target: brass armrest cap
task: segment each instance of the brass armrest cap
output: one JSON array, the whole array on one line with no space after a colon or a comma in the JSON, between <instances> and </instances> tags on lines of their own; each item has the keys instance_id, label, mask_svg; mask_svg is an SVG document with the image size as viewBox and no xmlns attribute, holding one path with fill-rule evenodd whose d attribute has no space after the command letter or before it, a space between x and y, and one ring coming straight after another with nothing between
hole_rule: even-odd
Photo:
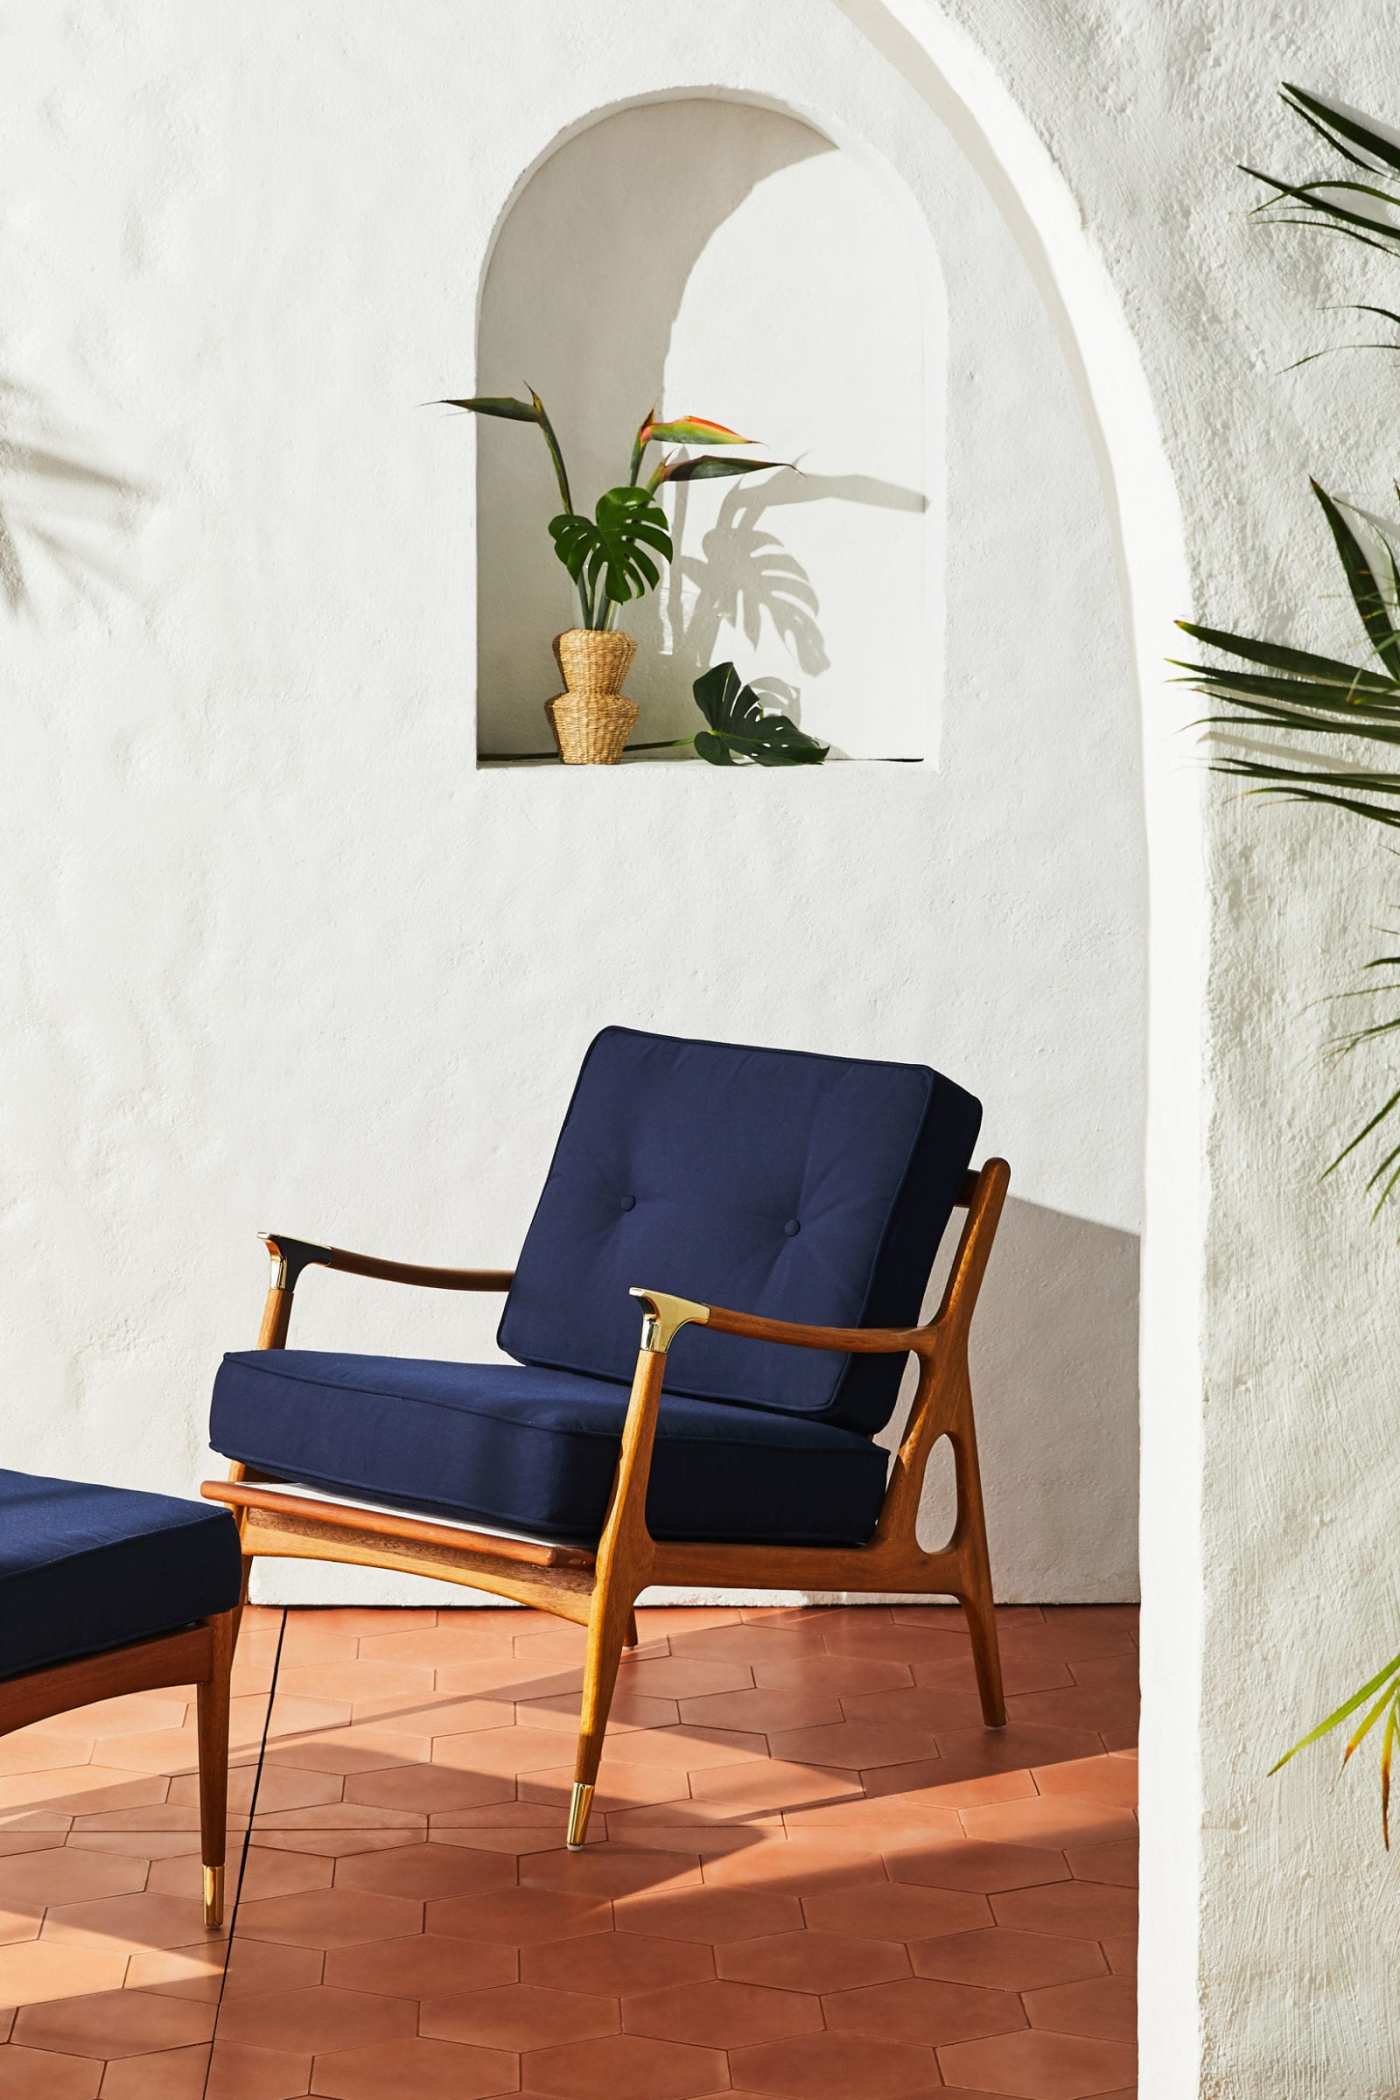
<instances>
[{"instance_id":1,"label":"brass armrest cap","mask_svg":"<svg viewBox=\"0 0 1400 2100\"><path fill-rule=\"evenodd\" d=\"M707 1305L672 1294L631 1286L630 1295L641 1300L648 1309L643 1324L641 1346L643 1350L664 1354L670 1347L676 1333L687 1324L708 1324L710 1310Z\"/></svg>"}]
</instances>

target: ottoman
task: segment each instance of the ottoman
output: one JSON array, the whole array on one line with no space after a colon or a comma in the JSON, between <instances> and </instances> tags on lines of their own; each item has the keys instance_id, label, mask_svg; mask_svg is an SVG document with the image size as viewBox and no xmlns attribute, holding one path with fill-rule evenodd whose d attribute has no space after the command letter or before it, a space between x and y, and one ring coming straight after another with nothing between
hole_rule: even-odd
<instances>
[{"instance_id":1,"label":"ottoman","mask_svg":"<svg viewBox=\"0 0 1400 2100\"><path fill-rule=\"evenodd\" d=\"M205 1924L212 1929L222 1924L227 1788L230 1673L242 1595L242 1566L236 1523L224 1509L148 1493L0 1470L0 1735L115 1695L193 1682L197 1688L201 1839Z\"/></svg>"}]
</instances>

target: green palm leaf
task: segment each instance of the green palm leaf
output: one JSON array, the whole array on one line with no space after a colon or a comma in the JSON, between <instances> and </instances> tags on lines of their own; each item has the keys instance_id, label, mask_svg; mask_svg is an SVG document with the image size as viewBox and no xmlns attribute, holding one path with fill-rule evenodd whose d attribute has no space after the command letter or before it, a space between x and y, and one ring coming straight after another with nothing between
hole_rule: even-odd
<instances>
[{"instance_id":1,"label":"green palm leaf","mask_svg":"<svg viewBox=\"0 0 1400 2100\"><path fill-rule=\"evenodd\" d=\"M1241 170L1253 179L1267 184L1276 194L1255 209L1258 213L1268 213L1272 205L1286 197L1301 205L1306 212L1318 215L1316 220L1289 215L1272 221L1276 223L1306 225L1329 222L1338 230L1383 246L1388 242L1400 242L1400 229L1332 202L1326 191L1349 186L1336 184L1304 186L1289 184L1242 163ZM1392 202L1383 192L1370 192Z\"/></svg>"},{"instance_id":2,"label":"green palm leaf","mask_svg":"<svg viewBox=\"0 0 1400 2100\"><path fill-rule=\"evenodd\" d=\"M1296 1755L1338 1726L1400 1672L1400 1654L1396 1654L1387 1664L1328 1716L1297 1742L1269 1768L1271 1777Z\"/></svg>"},{"instance_id":3,"label":"green palm leaf","mask_svg":"<svg viewBox=\"0 0 1400 2100\"><path fill-rule=\"evenodd\" d=\"M1390 1824L1389 1813L1391 1786L1392 1759L1397 1730L1397 1719L1400 1715L1400 1696L1392 1700L1383 1741L1380 1765L1382 1826L1385 1849L1390 1850Z\"/></svg>"},{"instance_id":4,"label":"green palm leaf","mask_svg":"<svg viewBox=\"0 0 1400 2100\"><path fill-rule=\"evenodd\" d=\"M1230 711L1208 717L1210 730L1265 731L1280 737L1349 737L1376 748L1377 759L1400 740L1400 566L1391 536L1371 519L1379 564L1341 505L1314 480L1311 485L1327 523L1376 667L1361 668L1292 648L1183 622L1184 630L1209 648L1256 668L1243 672L1233 665L1176 664L1198 691ZM1255 210L1265 224L1302 226L1337 234L1392 259L1400 254L1400 222L1366 211L1366 204L1400 212L1400 145L1369 124L1290 83L1283 84L1284 103L1361 178L1287 182L1247 168L1271 193ZM1323 805L1391 827L1400 825L1400 771L1374 763L1345 769L1301 750L1298 765L1231 753L1212 760L1215 770L1248 781L1255 794ZM1346 1746L1343 1765L1384 1718L1379 1774L1383 1838L1389 1849L1392 1763L1400 1719L1400 1653L1276 1761L1273 1770L1365 1708ZM1388 1145L1400 1099L1398 1086L1325 1168L1329 1175L1386 1125L1386 1151L1367 1179L1377 1216L1400 1186L1400 1144ZM1400 1031L1400 1016L1392 1016L1347 1034L1330 1047L1342 1057ZM1383 305L1362 302L1352 307L1400 329L1400 312ZM1400 990L1389 980L1349 996L1360 997ZM1400 958L1373 958L1368 971L1395 970ZM1400 342L1338 346L1394 351Z\"/></svg>"},{"instance_id":5,"label":"green palm leaf","mask_svg":"<svg viewBox=\"0 0 1400 2100\"><path fill-rule=\"evenodd\" d=\"M1187 621L1177 621L1179 629L1205 645L1273 670L1338 686L1348 691L1400 700L1400 688L1396 681L1339 660L1264 640L1239 635Z\"/></svg>"},{"instance_id":6,"label":"green palm leaf","mask_svg":"<svg viewBox=\"0 0 1400 2100\"><path fill-rule=\"evenodd\" d=\"M1359 617L1378 657L1393 678L1400 675L1400 639L1391 623L1387 600L1363 547L1339 507L1315 479L1310 485L1327 518ZM1394 556L1387 541L1383 545L1393 564Z\"/></svg>"},{"instance_id":7,"label":"green palm leaf","mask_svg":"<svg viewBox=\"0 0 1400 2100\"><path fill-rule=\"evenodd\" d=\"M1283 83L1282 98L1319 131L1353 164L1362 167L1366 165L1340 141L1348 141L1391 170L1400 173L1400 150L1393 142L1358 119L1337 109L1291 83Z\"/></svg>"}]
</instances>

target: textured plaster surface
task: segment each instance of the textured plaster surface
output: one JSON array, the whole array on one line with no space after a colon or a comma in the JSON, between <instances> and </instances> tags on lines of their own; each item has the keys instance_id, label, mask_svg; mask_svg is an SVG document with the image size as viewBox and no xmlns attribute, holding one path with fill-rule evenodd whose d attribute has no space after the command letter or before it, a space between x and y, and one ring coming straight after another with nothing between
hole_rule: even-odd
<instances>
[{"instance_id":1,"label":"textured plaster surface","mask_svg":"<svg viewBox=\"0 0 1400 2100\"><path fill-rule=\"evenodd\" d=\"M21 692L3 828L11 882L9 1274L46 1281L17 1295L12 1344L24 1369L9 1442L23 1463L184 1487L200 1476L209 1380L221 1349L251 1341L264 1269L252 1232L264 1225L416 1257L510 1262L520 1242L583 1047L604 1021L930 1061L974 1084L987 1103L985 1145L1013 1159L1016 1191L989 1291L976 1368L1000 1591L1006 1599L1120 1600L1136 1594L1136 1329L1144 979L1142 817L1130 668L1099 460L1039 289L987 188L919 95L838 11L808 40L741 7L650 9L410 6L388 26L319 1L300 11L258 4L216 22L174 6L54 9L27 62L51 86L22 120L26 187L8 225L16 289L7 363L94 431L149 493L116 549L130 574L85 601L55 587L33 623L7 630ZM921 214L949 288L947 435L946 653L909 648L903 671L930 720L947 694L937 764L726 773L694 765L478 771L473 767L473 426L419 404L469 387L482 263L522 176L592 110L675 87L751 94L810 113ZM305 1343L459 1356L493 1353L494 1304L355 1287L318 1274L302 1289L296 1334ZM308 1565L270 1572L283 1595L324 1599L354 1578ZM517 637L550 692L549 625L532 615ZM588 331L574 296L540 330ZM408 1597L411 1586L373 1577L352 1593Z\"/></svg>"},{"instance_id":2,"label":"textured plaster surface","mask_svg":"<svg viewBox=\"0 0 1400 2100\"><path fill-rule=\"evenodd\" d=\"M1359 292L1350 256L1248 230L1239 157L1309 167L1307 148L1268 100L1276 75L1364 98L1374 11L1214 0L797 4L690 8L405 5L377 31L367 10L251 5L230 16L117 0L29 15L7 65L20 189L6 188L4 369L148 492L112 521L78 521L123 575L74 602L40 565L43 623L7 629L5 1248L9 1461L182 1487L198 1476L210 1364L251 1327L249 1225L284 1223L414 1255L509 1256L583 1039L604 1018L938 1059L997 1095L990 1135L1016 1159L1027 1233L1084 1252L1003 1269L999 1320L1008 1370L1033 1371L1037 1342L1084 1347L1086 1289L1123 1299L1104 1249L1138 1229L1124 1160L1137 1161L1134 913L1108 907L1136 877L1136 793L1122 741L1139 701L1117 628L1121 581L1135 597L1139 666L1167 654L1171 610L1286 627L1301 643L1350 643L1304 483L1311 468L1360 501L1385 502L1386 448L1362 359L1278 375L1326 327L1309 309ZM409 411L467 363L473 294L490 229L520 173L591 108L664 86L748 88L878 135L891 156L948 115L941 80L957 76L969 128L996 120L991 159L1028 135L1024 304L1105 284L1130 350L1116 379L1114 325L1079 337L1101 422L1141 436L1145 473L1064 499L1038 475L977 485L989 448L951 430L947 710L940 773L834 768L816 782L644 768L591 778L471 774L472 532L465 448ZM1148 1155L1149 1318L1163 1362L1201 1348L1204 1380L1149 1385L1143 1526L1157 1586L1145 1619L1145 2094L1380 2100L1400 2083L1393 2015L1393 1888L1365 1781L1336 1792L1322 1760L1266 1783L1268 1756L1383 1655L1397 1598L1382 1552L1395 1490L1384 1363L1390 1239L1366 1233L1354 1187L1314 1181L1328 1144L1371 1100L1361 1068L1321 1077L1319 992L1344 988L1359 929L1387 916L1375 855L1328 824L1208 795L1202 853L1173 702L1145 680L1153 886L1154 1094L1178 1103ZM1107 1544L1091 1439L1064 1453L1088 1533L1022 1521L1071 1388L1060 1379L1003 1445L1002 1567L1033 1591L1053 1564L1094 1596ZM484 1311L396 1304L317 1278L306 1338L462 1353L490 1346ZM1100 642L1047 711L1040 661L1088 604ZM1023 378L1061 431L1084 384L1073 357ZM1179 501L1191 590L1172 605L1174 515L1154 497L1155 424ZM1203 897L1210 913L1202 1072L1186 927ZM1060 1010L1053 991L1071 953L1114 997ZM1200 1172L1188 1108L1209 1108L1205 1241L1188 1232ZM1010 975L968 973L1010 926L1021 936ZM1072 1052L1087 1037L1113 1077L1088 1097ZM982 348L994 368L1016 337L993 302ZM1005 761L1044 733L1056 770ZM1101 1428L1126 1396L1108 1379L1095 1406Z\"/></svg>"},{"instance_id":3,"label":"textured plaster surface","mask_svg":"<svg viewBox=\"0 0 1400 2100\"><path fill-rule=\"evenodd\" d=\"M1320 1052L1336 1021L1313 997L1345 989L1388 907L1382 858L1368 840L1296 811L1262 814L1217 789L1205 799L1204 872L1209 938L1202 1097L1209 1202L1200 1274L1202 1388L1162 1378L1151 1356L1179 1353L1157 1309L1194 1298L1190 1241L1174 1229L1196 1158L1149 1145L1144 1383L1144 2095L1380 2099L1400 2089L1393 1960L1394 1868L1381 1851L1374 1795L1364 1775L1338 1790L1326 1755L1267 1781L1270 1758L1392 1649L1397 1587L1385 1553L1396 1487L1387 1363L1393 1237L1367 1228L1355 1178L1316 1185L1330 1145L1375 1105L1375 1070L1323 1068ZM1306 489L1309 470L1355 500L1388 509L1390 459L1375 372L1345 358L1285 375L1287 361L1341 334L1318 309L1362 291L1349 251L1250 229L1237 161L1318 172L1306 144L1269 95L1280 74L1345 99L1376 102L1375 76L1357 62L1372 22L1359 6L1128 5L954 6L947 17L917 4L849 9L912 78L931 54L962 52L956 17L1066 183L1088 245L1129 326L1178 496L1196 616L1289 634L1305 646L1356 648ZM1154 995L1150 1124L1175 1097L1190 1041L1160 997L1178 934L1202 879L1195 841L1159 752L1156 721L1177 718L1169 694L1145 677ZM1124 544L1139 611L1154 605L1154 525L1123 486ZM1197 1582L1203 1599L1201 1684L1185 1683ZM1199 1785L1199 1900L1183 1901L1195 1869L1185 1809ZM1048 245L1067 282L1077 266L1064 226ZM1099 360L1097 400L1111 423L1117 393ZM1200 1461L1197 1480L1172 1471L1179 1450ZM1187 2014L1200 1998L1200 2076ZM1139 650L1169 653L1170 635L1147 633Z\"/></svg>"}]
</instances>

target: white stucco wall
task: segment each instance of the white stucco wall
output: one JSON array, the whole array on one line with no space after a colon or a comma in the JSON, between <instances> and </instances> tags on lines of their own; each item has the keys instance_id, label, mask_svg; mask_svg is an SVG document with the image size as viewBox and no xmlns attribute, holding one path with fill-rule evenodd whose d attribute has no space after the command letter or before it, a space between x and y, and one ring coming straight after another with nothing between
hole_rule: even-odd
<instances>
[{"instance_id":1,"label":"white stucco wall","mask_svg":"<svg viewBox=\"0 0 1400 2100\"><path fill-rule=\"evenodd\" d=\"M185 1486L200 1476L209 1378L221 1348L251 1340L264 1268L252 1231L263 1224L428 1258L511 1260L526 1225L582 1048L603 1021L933 1061L986 1099L985 1145L1012 1158L1016 1184L977 1349L983 1447L1000 1593L1009 1598L1122 1598L1136 1591L1135 1340L1144 944L1137 730L1101 472L1071 377L1017 244L961 149L839 13L799 61L776 20L759 37L742 7L708 14L702 60L680 9L594 30L542 69L557 9L454 12L428 3L381 37L365 15L352 35L329 3L290 22L272 4L216 26L172 7L57 16L35 63L56 83L26 130L27 212L15 213L11 365L150 491L118 547L130 580L82 599L44 578L38 617L7 632L24 705L3 830L12 904L9 1027L21 1078L11 1108L11 1326L24 1392L6 1427L16 1462ZM947 502L946 657L908 650L907 679L931 714L948 691L938 762L738 773L688 766L474 770L472 425L418 405L470 387L478 280L493 232L521 177L567 129L605 103L674 88L736 91L825 114L833 138L874 153L930 224L948 288ZM302 1293L300 1340L454 1355L492 1353L495 1306L368 1290L317 1276ZM294 1597L345 1594L353 1575L303 1565L264 1578ZM519 644L544 662L553 619L524 622ZM407 1595L391 1578L365 1578L356 1594ZM260 151L238 156L254 108Z\"/></svg>"},{"instance_id":2,"label":"white stucco wall","mask_svg":"<svg viewBox=\"0 0 1400 2100\"><path fill-rule=\"evenodd\" d=\"M1146 1312L1146 2095L1379 2100L1399 2084L1388 1910L1394 1894L1366 1781L1334 1793L1325 1760L1264 1781L1268 1756L1382 1655L1396 1600L1383 1555L1393 1479L1384 1359L1389 1237L1366 1234L1354 1189L1313 1183L1328 1137L1369 1100L1363 1071L1319 1080L1310 993L1342 986L1359 916L1385 917L1373 856L1298 812L1265 819L1212 791L1199 854L1180 705L1152 685L1177 584L1174 479L1196 611L1338 644L1345 635L1304 486L1309 467L1360 499L1387 500L1377 383L1360 359L1273 377L1315 338L1309 307L1358 293L1349 257L1248 230L1237 158L1309 160L1268 99L1276 74L1374 97L1373 9L1091 0L1026 9L1009 0L793 0L689 6L406 3L393 13L257 0L232 14L111 0L11 17L3 66L12 169L0 206L6 298L0 379L40 396L18 412L146 491L120 501L67 480L26 489L29 508L118 570L73 593L30 542L39 618L5 627L3 1224L7 1463L185 1488L198 1477L210 1364L252 1328L262 1276L247 1230L272 1223L414 1255L498 1260L517 1242L580 1044L604 1018L936 1060L980 1087L1019 1188L978 1359L994 1536L1006 1594L1121 1594L1122 1509L1097 1486L1103 1450L1121 1491L1132 1386L1121 1365L1135 1264L1140 964L1133 668L1119 618L1126 586L1146 693L1155 1011ZM949 375L946 701L939 764L734 779L683 766L603 774L473 773L471 442L412 406L468 378L476 281L493 222L522 172L588 110L667 86L771 95L913 164L942 130L981 175L992 252L937 229L945 283L983 310L976 360ZM303 1337L428 1351L488 1348L488 1317L316 1280ZM1026 404L1035 449L1013 480L977 404ZM1070 346L1028 373L1015 352L1044 307ZM1197 1001L1193 909L1210 905L1209 984Z\"/></svg>"},{"instance_id":3,"label":"white stucco wall","mask_svg":"<svg viewBox=\"0 0 1400 2100\"><path fill-rule=\"evenodd\" d=\"M1388 2100L1400 2087L1393 1953L1394 1866L1382 1851L1369 1773L1338 1789L1326 1753L1270 1782L1271 1757L1392 1648L1397 1589L1384 1552L1395 1487L1387 1356L1391 1235L1367 1230L1358 1185L1316 1185L1329 1145L1374 1106L1376 1072L1327 1070L1317 1054L1334 1021L1309 998L1351 984L1358 924L1385 907L1380 853L1319 815L1251 809L1226 788L1206 796L1203 864L1171 734L1191 708L1152 678L1152 657L1170 651L1161 580L1174 577L1172 511L1146 453L1126 472L1142 422L1155 419L1179 504L1193 609L1201 616L1351 652L1356 646L1306 489L1307 471L1388 514L1387 392L1359 358L1282 375L1287 361L1337 334L1317 310L1360 291L1353 250L1251 227L1236 161L1320 173L1299 129L1269 97L1280 74L1342 99L1385 104L1359 59L1372 18L1351 0L1327 10L1243 10L1219 0L1163 8L1112 0L1040 9L847 0L845 10L946 115L952 78L1002 166L1016 168L1044 261L1079 321L1086 375L1115 460L1145 691L1153 969L1143 1367L1144 1855L1141 2002L1144 2100L1199 2092L1213 2100ZM1203 874L1210 940L1197 1069L1194 920ZM1191 1227L1197 1189L1210 1197L1199 1236ZM1206 1140L1198 1171L1190 1090Z\"/></svg>"}]
</instances>

